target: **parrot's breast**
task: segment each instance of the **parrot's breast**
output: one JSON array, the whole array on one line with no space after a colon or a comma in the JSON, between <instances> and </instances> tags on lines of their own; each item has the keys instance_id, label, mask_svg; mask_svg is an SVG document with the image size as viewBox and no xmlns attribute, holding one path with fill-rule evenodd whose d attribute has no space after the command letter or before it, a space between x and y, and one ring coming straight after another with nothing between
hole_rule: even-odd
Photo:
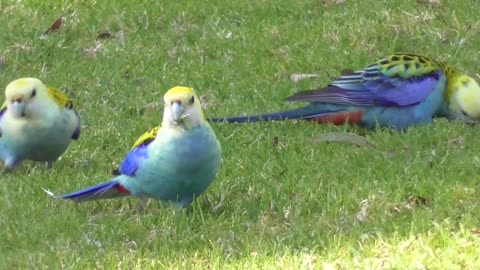
<instances>
[{"instance_id":1,"label":"parrot's breast","mask_svg":"<svg viewBox=\"0 0 480 270\"><path fill-rule=\"evenodd\" d=\"M8 152L18 160L23 159L37 161L55 161L67 148L71 140L71 136L74 129L71 116L66 112L56 117L49 119L31 121L27 120L4 117L0 126L2 129L2 137L3 143Z\"/></svg>"}]
</instances>

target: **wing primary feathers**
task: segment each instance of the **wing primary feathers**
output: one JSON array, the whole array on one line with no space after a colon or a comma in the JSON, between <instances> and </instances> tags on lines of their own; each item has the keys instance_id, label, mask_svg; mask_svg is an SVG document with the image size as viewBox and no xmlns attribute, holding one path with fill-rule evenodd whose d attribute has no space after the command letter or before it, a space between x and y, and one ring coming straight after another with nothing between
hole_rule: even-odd
<instances>
[{"instance_id":1,"label":"wing primary feathers","mask_svg":"<svg viewBox=\"0 0 480 270\"><path fill-rule=\"evenodd\" d=\"M287 98L286 101L294 101L317 102L339 104L347 105L372 106L376 105L375 102L375 96L372 92L364 91L347 90L336 86L330 86L322 89L308 90L299 92Z\"/></svg>"},{"instance_id":2,"label":"wing primary feathers","mask_svg":"<svg viewBox=\"0 0 480 270\"><path fill-rule=\"evenodd\" d=\"M346 79L340 78L334 81L327 87L319 89L302 91L294 94L286 99L288 101L298 101L318 103L328 103L340 105L363 106L376 106L401 107L414 105L426 99L439 85L440 78L444 73L440 70L435 70L425 74L413 76L409 78L404 78L400 76L391 77L380 73L376 75L372 74L370 78L363 75L356 80L350 76Z\"/></svg>"}]
</instances>

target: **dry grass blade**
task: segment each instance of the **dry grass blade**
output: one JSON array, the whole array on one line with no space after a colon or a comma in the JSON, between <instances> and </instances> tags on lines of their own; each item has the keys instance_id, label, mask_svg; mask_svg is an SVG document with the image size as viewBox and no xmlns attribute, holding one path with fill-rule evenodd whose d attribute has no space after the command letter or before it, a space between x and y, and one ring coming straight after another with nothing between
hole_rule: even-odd
<instances>
[{"instance_id":1,"label":"dry grass blade","mask_svg":"<svg viewBox=\"0 0 480 270\"><path fill-rule=\"evenodd\" d=\"M345 0L323 0L323 2L322 0L323 4L328 6L329 5L338 5L343 4L347 1Z\"/></svg>"},{"instance_id":2,"label":"dry grass blade","mask_svg":"<svg viewBox=\"0 0 480 270\"><path fill-rule=\"evenodd\" d=\"M4 57L0 57L0 72L1 72L5 70L6 62L6 58Z\"/></svg>"},{"instance_id":3,"label":"dry grass blade","mask_svg":"<svg viewBox=\"0 0 480 270\"><path fill-rule=\"evenodd\" d=\"M434 7L440 7L442 4L440 0L417 0L418 3L431 6Z\"/></svg>"},{"instance_id":4,"label":"dry grass blade","mask_svg":"<svg viewBox=\"0 0 480 270\"><path fill-rule=\"evenodd\" d=\"M341 132L332 132L330 133L325 133L313 139L313 142L317 143L332 142L342 142L351 143L358 146L366 146L374 148L377 146L373 143L372 143L366 138L362 136L353 133Z\"/></svg>"},{"instance_id":5,"label":"dry grass blade","mask_svg":"<svg viewBox=\"0 0 480 270\"><path fill-rule=\"evenodd\" d=\"M316 78L320 76L316 74L300 74L294 73L296 74L292 74L290 78L292 81L296 82L307 79L312 78Z\"/></svg>"},{"instance_id":6,"label":"dry grass blade","mask_svg":"<svg viewBox=\"0 0 480 270\"><path fill-rule=\"evenodd\" d=\"M354 74L354 70L350 69L343 69L345 70L341 70L340 72L342 76L350 75Z\"/></svg>"},{"instance_id":7,"label":"dry grass blade","mask_svg":"<svg viewBox=\"0 0 480 270\"><path fill-rule=\"evenodd\" d=\"M58 32L60 29L62 25L63 20L63 16L61 16L47 29L48 30L44 33L47 34L55 32Z\"/></svg>"}]
</instances>

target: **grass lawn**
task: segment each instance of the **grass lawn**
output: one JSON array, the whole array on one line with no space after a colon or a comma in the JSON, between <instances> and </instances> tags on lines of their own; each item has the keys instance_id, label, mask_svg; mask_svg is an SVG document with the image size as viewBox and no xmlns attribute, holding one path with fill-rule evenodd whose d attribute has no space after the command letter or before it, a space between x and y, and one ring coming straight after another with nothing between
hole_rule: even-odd
<instances>
[{"instance_id":1,"label":"grass lawn","mask_svg":"<svg viewBox=\"0 0 480 270\"><path fill-rule=\"evenodd\" d=\"M480 8L477 0L389 0L347 0L275 1L126 1L21 1L5 0L0 3L0 89L17 77L37 77L71 96L82 118L82 134L50 171L42 164L25 162L12 173L0 176L0 269L161 269L166 268L193 269L476 269L480 264L479 127L441 120L431 125L411 128L404 132L385 130L366 131L346 126L318 125L295 121L247 124L213 124L224 151L222 168L214 184L187 210L177 210L152 200L142 214L132 210L137 200L129 198L80 204L52 199L43 192L42 187L57 193L68 192L109 179L112 171L142 132L160 123L163 107L162 97L166 90L177 85L192 86L201 97L208 116L240 115L294 108L300 104L286 104L283 99L297 91L323 86L343 69L363 67L379 57L395 52L416 52L446 61L479 80ZM326 132L352 132L366 137L375 147L357 147L347 143L317 143L313 140ZM40 37L62 13L65 21L59 31ZM294 82L289 77L295 73L316 73L318 78Z\"/></svg>"}]
</instances>

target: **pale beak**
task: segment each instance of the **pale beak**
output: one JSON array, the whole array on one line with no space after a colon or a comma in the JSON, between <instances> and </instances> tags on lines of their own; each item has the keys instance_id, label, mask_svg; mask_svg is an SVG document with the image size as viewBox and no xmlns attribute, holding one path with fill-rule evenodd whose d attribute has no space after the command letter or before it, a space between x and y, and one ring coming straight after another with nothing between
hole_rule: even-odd
<instances>
[{"instance_id":1,"label":"pale beak","mask_svg":"<svg viewBox=\"0 0 480 270\"><path fill-rule=\"evenodd\" d=\"M175 102L171 104L170 111L171 117L173 122L176 124L181 120L183 115L184 109L183 105L179 102Z\"/></svg>"},{"instance_id":2,"label":"pale beak","mask_svg":"<svg viewBox=\"0 0 480 270\"><path fill-rule=\"evenodd\" d=\"M15 99L17 100L13 100L11 108L12 110L13 115L18 118L26 116L25 115L25 113L26 105L24 101L20 99Z\"/></svg>"}]
</instances>

